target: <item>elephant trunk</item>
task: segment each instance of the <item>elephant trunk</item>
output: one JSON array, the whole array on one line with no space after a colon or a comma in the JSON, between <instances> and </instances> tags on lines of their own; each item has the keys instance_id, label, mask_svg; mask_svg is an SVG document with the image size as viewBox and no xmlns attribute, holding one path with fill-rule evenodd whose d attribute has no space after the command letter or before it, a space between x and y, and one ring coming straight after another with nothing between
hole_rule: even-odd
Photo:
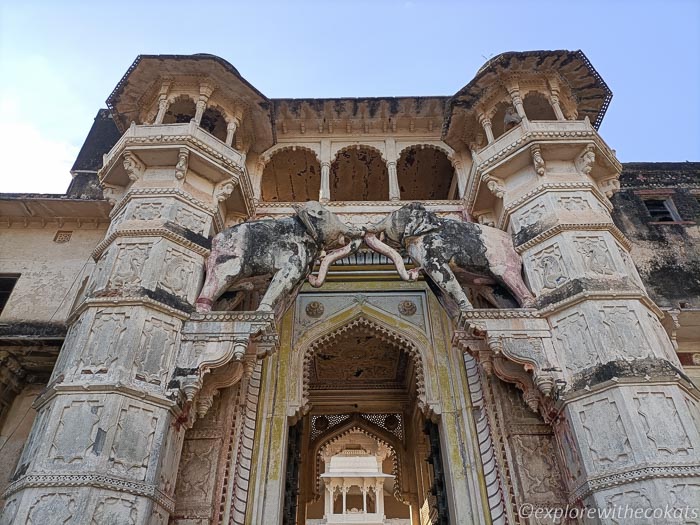
<instances>
[{"instance_id":1,"label":"elephant trunk","mask_svg":"<svg viewBox=\"0 0 700 525\"><path fill-rule=\"evenodd\" d=\"M317 276L309 275L308 280L311 285L316 288L321 287L325 281L329 267L336 261L353 253L358 249L362 241L361 239L356 239L341 248L328 252L321 262Z\"/></svg>"},{"instance_id":2,"label":"elephant trunk","mask_svg":"<svg viewBox=\"0 0 700 525\"><path fill-rule=\"evenodd\" d=\"M402 256L397 251L381 241L376 237L374 233L369 232L365 234L364 239L365 243L373 250L386 256L392 260L401 278L406 281L415 281L418 277L418 270L407 271L404 264Z\"/></svg>"}]
</instances>

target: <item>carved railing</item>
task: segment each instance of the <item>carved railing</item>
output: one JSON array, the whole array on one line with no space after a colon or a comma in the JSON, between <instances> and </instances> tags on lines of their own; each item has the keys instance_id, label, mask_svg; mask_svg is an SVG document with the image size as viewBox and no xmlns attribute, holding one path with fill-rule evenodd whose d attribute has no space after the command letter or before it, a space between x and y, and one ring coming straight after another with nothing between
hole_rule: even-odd
<instances>
[{"instance_id":1,"label":"carved railing","mask_svg":"<svg viewBox=\"0 0 700 525\"><path fill-rule=\"evenodd\" d=\"M244 170L244 159L243 155L191 121L191 123L167 124L137 125L133 123L122 136L112 149L103 158L103 172L107 172L106 168L118 159L124 148L129 145L139 144L143 145L174 144L187 143L216 159L235 171L240 172Z\"/></svg>"}]
</instances>

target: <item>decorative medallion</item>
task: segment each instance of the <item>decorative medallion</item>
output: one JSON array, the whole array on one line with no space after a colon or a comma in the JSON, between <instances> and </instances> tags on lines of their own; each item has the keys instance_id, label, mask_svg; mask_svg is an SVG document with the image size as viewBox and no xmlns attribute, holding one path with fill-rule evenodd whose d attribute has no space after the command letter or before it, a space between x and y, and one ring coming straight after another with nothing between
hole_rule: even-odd
<instances>
[{"instance_id":1,"label":"decorative medallion","mask_svg":"<svg viewBox=\"0 0 700 525\"><path fill-rule=\"evenodd\" d=\"M393 432L394 431L398 428L400 422L396 415L392 414L391 414L387 416L386 417L384 421L384 425L388 430Z\"/></svg>"},{"instance_id":2,"label":"decorative medallion","mask_svg":"<svg viewBox=\"0 0 700 525\"><path fill-rule=\"evenodd\" d=\"M308 303L305 309L306 314L310 317L315 318L319 318L323 315L324 311L324 307L322 303L318 301L313 301Z\"/></svg>"},{"instance_id":3,"label":"decorative medallion","mask_svg":"<svg viewBox=\"0 0 700 525\"><path fill-rule=\"evenodd\" d=\"M415 303L409 300L401 301L398 306L398 310L401 315L410 316L414 315L417 311L417 307Z\"/></svg>"},{"instance_id":4,"label":"decorative medallion","mask_svg":"<svg viewBox=\"0 0 700 525\"><path fill-rule=\"evenodd\" d=\"M319 416L321 417L316 418L314 422L314 426L315 430L322 432L326 430L329 426L329 422L328 418L324 416Z\"/></svg>"}]
</instances>

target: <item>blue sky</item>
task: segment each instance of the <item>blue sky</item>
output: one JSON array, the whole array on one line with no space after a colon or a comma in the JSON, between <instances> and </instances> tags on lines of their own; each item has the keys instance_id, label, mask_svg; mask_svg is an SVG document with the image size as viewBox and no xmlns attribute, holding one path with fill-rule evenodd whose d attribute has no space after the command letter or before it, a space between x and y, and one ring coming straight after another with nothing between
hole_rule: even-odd
<instances>
[{"instance_id":1,"label":"blue sky","mask_svg":"<svg viewBox=\"0 0 700 525\"><path fill-rule=\"evenodd\" d=\"M501 52L540 49L582 49L615 94L600 131L621 161L700 161L700 4L697 0L536 2L361 1L347 2L242 2L82 1L41 2L0 0L0 153L4 163L0 176L0 191L62 193L70 182L69 170L99 108L138 54L207 52L226 58L253 84L269 97L298 97L450 95L467 83L488 58Z\"/></svg>"}]
</instances>

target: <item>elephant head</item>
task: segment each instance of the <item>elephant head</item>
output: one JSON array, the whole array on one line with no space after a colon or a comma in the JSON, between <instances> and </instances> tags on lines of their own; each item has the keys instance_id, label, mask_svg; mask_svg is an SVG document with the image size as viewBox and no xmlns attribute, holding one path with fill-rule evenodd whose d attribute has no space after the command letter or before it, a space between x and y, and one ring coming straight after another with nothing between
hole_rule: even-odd
<instances>
[{"instance_id":1,"label":"elephant head","mask_svg":"<svg viewBox=\"0 0 700 525\"><path fill-rule=\"evenodd\" d=\"M306 227L307 231L320 247L325 248L334 248L346 246L346 239L356 239L362 237L364 231L345 224L333 213L328 210L317 201L308 201L302 206L295 206L294 208L297 216Z\"/></svg>"},{"instance_id":2,"label":"elephant head","mask_svg":"<svg viewBox=\"0 0 700 525\"><path fill-rule=\"evenodd\" d=\"M386 240L391 244L404 246L405 238L419 236L440 229L441 225L440 219L433 213L425 209L422 204L414 202L406 205L393 212L383 220L366 228L367 232L375 234L383 234Z\"/></svg>"}]
</instances>

